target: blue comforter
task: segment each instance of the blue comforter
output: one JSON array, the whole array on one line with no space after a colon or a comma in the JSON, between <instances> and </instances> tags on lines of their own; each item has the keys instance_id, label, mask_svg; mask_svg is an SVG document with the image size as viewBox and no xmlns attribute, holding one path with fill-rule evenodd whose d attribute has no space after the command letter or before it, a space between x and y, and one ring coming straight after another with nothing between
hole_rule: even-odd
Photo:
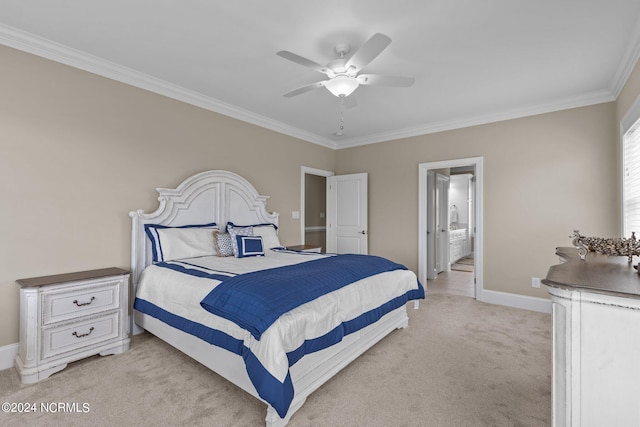
<instances>
[{"instance_id":1,"label":"blue comforter","mask_svg":"<svg viewBox=\"0 0 640 427\"><path fill-rule=\"evenodd\" d=\"M282 315L301 305L356 281L380 273L401 269L407 270L405 266L377 256L349 254L343 254L319 259L303 263L254 272L226 278L207 295L200 303L203 308L216 315L230 320L250 332L257 340Z\"/></svg>"},{"instance_id":2,"label":"blue comforter","mask_svg":"<svg viewBox=\"0 0 640 427\"><path fill-rule=\"evenodd\" d=\"M237 275L233 273L195 267L187 262L159 263L152 267L166 268L188 275L220 282L201 302L201 307L210 308L218 316L230 318L257 338L281 315L298 306L360 279L384 272L402 269L407 270L404 266L376 256L352 255L336 255L284 267L280 267ZM248 375L259 395L275 409L280 417L285 417L295 393L289 372L283 380L279 380L266 368L242 339L235 338L223 332L174 314L138 296L134 304L134 309L153 316L170 325L241 356L244 360ZM376 322L388 313L402 306L408 301L425 297L424 289L418 281L416 288L402 293L380 305L338 325L321 336L307 339L297 348L286 353L289 368L304 356L331 346L341 341L345 337Z\"/></svg>"}]
</instances>

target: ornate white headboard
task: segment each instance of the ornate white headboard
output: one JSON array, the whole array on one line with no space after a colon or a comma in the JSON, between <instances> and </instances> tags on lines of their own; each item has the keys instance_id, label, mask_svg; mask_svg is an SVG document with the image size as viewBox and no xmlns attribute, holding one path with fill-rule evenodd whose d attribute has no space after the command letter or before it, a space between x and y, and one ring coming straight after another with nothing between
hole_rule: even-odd
<instances>
[{"instance_id":1,"label":"ornate white headboard","mask_svg":"<svg viewBox=\"0 0 640 427\"><path fill-rule=\"evenodd\" d=\"M147 214L143 210L132 211L128 214L132 219L131 260L132 278L134 290L143 269L152 262L151 246L144 229L144 224L159 224L169 226L178 226L192 224L202 224L216 222L222 231L228 221L240 224L272 223L278 226L278 214L266 212L266 196L259 195L254 186L242 177L232 172L220 170L212 170L199 173L186 179L175 189L157 188L159 195L158 200L160 204L156 211Z\"/></svg>"}]
</instances>

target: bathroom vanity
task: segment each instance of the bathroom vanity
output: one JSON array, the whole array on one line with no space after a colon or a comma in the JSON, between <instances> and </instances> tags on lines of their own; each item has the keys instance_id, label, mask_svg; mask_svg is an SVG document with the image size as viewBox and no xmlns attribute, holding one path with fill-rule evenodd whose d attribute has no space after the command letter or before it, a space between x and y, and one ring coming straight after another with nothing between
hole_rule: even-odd
<instances>
[{"instance_id":1,"label":"bathroom vanity","mask_svg":"<svg viewBox=\"0 0 640 427\"><path fill-rule=\"evenodd\" d=\"M460 259L466 256L470 255L469 242L467 228L460 229L449 229L450 255L450 263L453 264Z\"/></svg>"},{"instance_id":2,"label":"bathroom vanity","mask_svg":"<svg viewBox=\"0 0 640 427\"><path fill-rule=\"evenodd\" d=\"M563 262L550 268L546 277L542 282L549 287L552 302L553 324L553 376L552 389L553 426L640 426L640 407L637 402L640 395L640 277L625 257L610 257L589 252L583 261L575 248L557 248L557 253Z\"/></svg>"}]
</instances>

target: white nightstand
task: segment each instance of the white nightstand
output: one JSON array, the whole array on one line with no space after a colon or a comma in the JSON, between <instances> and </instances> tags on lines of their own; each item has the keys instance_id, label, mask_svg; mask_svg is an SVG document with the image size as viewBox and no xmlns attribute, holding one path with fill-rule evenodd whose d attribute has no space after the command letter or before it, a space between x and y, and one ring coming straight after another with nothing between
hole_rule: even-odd
<instances>
[{"instance_id":1,"label":"white nightstand","mask_svg":"<svg viewBox=\"0 0 640 427\"><path fill-rule=\"evenodd\" d=\"M118 268L107 268L97 270L17 280L20 287L20 339L19 352L15 359L15 365L23 383L35 383L65 368L68 363L97 354L104 355L121 353L128 350L130 341L127 329L129 272Z\"/></svg>"},{"instance_id":2,"label":"white nightstand","mask_svg":"<svg viewBox=\"0 0 640 427\"><path fill-rule=\"evenodd\" d=\"M286 249L294 251L307 252L320 253L322 249L322 246L308 245L297 245L293 246L287 246Z\"/></svg>"}]
</instances>

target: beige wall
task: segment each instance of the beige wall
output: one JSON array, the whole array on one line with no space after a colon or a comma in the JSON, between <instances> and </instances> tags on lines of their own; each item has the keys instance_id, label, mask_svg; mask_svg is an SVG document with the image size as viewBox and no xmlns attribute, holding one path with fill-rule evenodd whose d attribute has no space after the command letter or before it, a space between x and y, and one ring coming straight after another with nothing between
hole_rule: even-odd
<instances>
[{"instance_id":1,"label":"beige wall","mask_svg":"<svg viewBox=\"0 0 640 427\"><path fill-rule=\"evenodd\" d=\"M327 177L309 174L305 174L305 226L324 226L326 222L326 218L323 216L326 212L326 178Z\"/></svg>"},{"instance_id":2,"label":"beige wall","mask_svg":"<svg viewBox=\"0 0 640 427\"><path fill-rule=\"evenodd\" d=\"M299 221L291 219L291 211L300 209L300 166L332 170L335 164L336 151L280 134L18 51L0 46L1 77L0 82L0 197L0 346L16 343L18 339L19 291L15 279L112 266L130 268L130 222L128 212L135 209L154 210L158 207L155 187L174 187L187 177L202 170L223 169L238 173L254 184L260 194L269 195L268 210L280 212L280 236L283 244L298 244L300 240Z\"/></svg>"},{"instance_id":3,"label":"beige wall","mask_svg":"<svg viewBox=\"0 0 640 427\"><path fill-rule=\"evenodd\" d=\"M419 163L483 156L484 163L484 289L525 295L547 297L546 289L531 288L531 277L544 277L550 265L556 263L555 246L570 245L569 235L575 228L588 235L613 236L618 234L617 178L615 102L597 105L383 143L339 150L337 173L369 172L369 253L387 256L417 271L418 221L418 167Z\"/></svg>"},{"instance_id":4,"label":"beige wall","mask_svg":"<svg viewBox=\"0 0 640 427\"><path fill-rule=\"evenodd\" d=\"M305 174L305 227L324 227L326 224L326 177L310 174ZM305 233L305 244L321 247L321 251L326 251L326 230L317 230L311 231L307 230Z\"/></svg>"}]
</instances>

